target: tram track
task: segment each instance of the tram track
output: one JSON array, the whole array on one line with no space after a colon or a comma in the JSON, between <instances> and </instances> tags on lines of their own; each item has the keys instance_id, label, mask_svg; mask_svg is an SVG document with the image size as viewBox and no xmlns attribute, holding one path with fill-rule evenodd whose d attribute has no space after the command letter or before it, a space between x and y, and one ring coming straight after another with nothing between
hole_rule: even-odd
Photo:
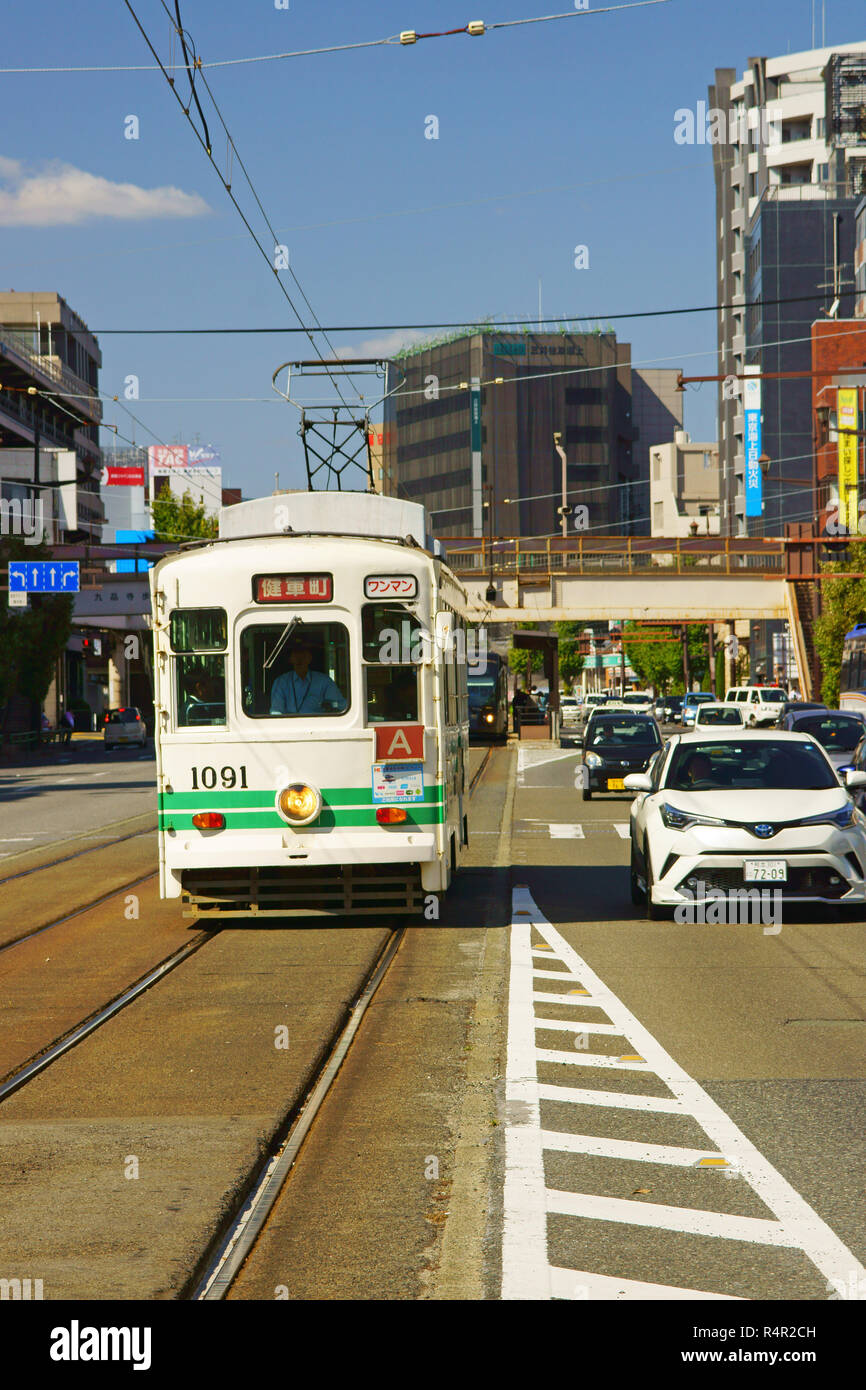
<instances>
[{"instance_id":1,"label":"tram track","mask_svg":"<svg viewBox=\"0 0 866 1390\"><path fill-rule=\"evenodd\" d=\"M286 1117L267 1157L252 1177L227 1223L206 1251L179 1298L188 1301L220 1301L225 1299L253 1248L279 1198L326 1098L332 1087L368 1008L398 953L407 931L405 925L393 931L348 1011L346 1021L333 1034L316 1077L307 1093ZM489 764L493 751L490 744L470 781L468 792L471 797Z\"/></svg>"},{"instance_id":2,"label":"tram track","mask_svg":"<svg viewBox=\"0 0 866 1390\"><path fill-rule=\"evenodd\" d=\"M107 893L80 906L62 916L0 944L0 956L13 947L19 946L80 916L110 901L114 898L125 894L129 890L149 881L157 876L158 871L154 870L125 883Z\"/></svg>"},{"instance_id":3,"label":"tram track","mask_svg":"<svg viewBox=\"0 0 866 1390\"><path fill-rule=\"evenodd\" d=\"M48 862L31 866L0 878L0 887L16 880L66 864L92 853L109 849L118 844L155 833L157 828L155 820L151 826L91 845ZM34 853L39 851L37 846L23 853ZM80 838L93 838L88 836Z\"/></svg>"}]
</instances>

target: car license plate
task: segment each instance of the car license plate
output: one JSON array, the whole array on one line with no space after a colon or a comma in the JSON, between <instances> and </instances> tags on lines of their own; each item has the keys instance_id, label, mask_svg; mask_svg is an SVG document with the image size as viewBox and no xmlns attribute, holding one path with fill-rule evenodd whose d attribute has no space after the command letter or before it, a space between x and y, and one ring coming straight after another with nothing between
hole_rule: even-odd
<instances>
[{"instance_id":1,"label":"car license plate","mask_svg":"<svg viewBox=\"0 0 866 1390\"><path fill-rule=\"evenodd\" d=\"M787 881L787 863L783 860L775 860L746 860L744 864L744 882L780 882Z\"/></svg>"},{"instance_id":2,"label":"car license plate","mask_svg":"<svg viewBox=\"0 0 866 1390\"><path fill-rule=\"evenodd\" d=\"M607 790L624 790L625 786L623 778L607 778Z\"/></svg>"}]
</instances>

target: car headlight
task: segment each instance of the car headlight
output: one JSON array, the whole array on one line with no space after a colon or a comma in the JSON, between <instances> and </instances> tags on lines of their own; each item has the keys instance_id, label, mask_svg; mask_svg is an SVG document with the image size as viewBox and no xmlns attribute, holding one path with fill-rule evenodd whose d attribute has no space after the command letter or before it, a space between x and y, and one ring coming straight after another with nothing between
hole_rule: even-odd
<instances>
[{"instance_id":1,"label":"car headlight","mask_svg":"<svg viewBox=\"0 0 866 1390\"><path fill-rule=\"evenodd\" d=\"M683 811L665 802L659 810L664 824L667 828L678 830L684 830L695 824L704 825L723 826L726 822L722 819L703 816Z\"/></svg>"},{"instance_id":2,"label":"car headlight","mask_svg":"<svg viewBox=\"0 0 866 1390\"><path fill-rule=\"evenodd\" d=\"M854 805L848 804L835 811L825 813L804 819L798 822L799 825L807 825L828 824L840 829L850 828L855 822Z\"/></svg>"},{"instance_id":3,"label":"car headlight","mask_svg":"<svg viewBox=\"0 0 866 1390\"><path fill-rule=\"evenodd\" d=\"M598 768L603 766L603 760L597 753L590 752L585 755L585 761L588 766L594 768Z\"/></svg>"}]
</instances>

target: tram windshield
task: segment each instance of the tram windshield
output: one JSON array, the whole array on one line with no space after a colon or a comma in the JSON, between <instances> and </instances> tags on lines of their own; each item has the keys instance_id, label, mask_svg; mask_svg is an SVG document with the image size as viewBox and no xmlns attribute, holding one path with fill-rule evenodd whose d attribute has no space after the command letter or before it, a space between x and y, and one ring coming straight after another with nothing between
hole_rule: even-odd
<instances>
[{"instance_id":1,"label":"tram windshield","mask_svg":"<svg viewBox=\"0 0 866 1390\"><path fill-rule=\"evenodd\" d=\"M242 631L240 642L241 679L243 711L250 718L332 717L348 710L350 703L349 644L347 628L339 623L308 623L304 620L286 636L287 623L249 625Z\"/></svg>"}]
</instances>

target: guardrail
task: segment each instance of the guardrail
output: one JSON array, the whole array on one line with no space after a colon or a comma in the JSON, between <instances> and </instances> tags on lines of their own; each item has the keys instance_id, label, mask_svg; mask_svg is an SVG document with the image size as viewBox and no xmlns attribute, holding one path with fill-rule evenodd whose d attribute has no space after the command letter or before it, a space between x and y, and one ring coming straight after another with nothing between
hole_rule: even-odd
<instances>
[{"instance_id":1,"label":"guardrail","mask_svg":"<svg viewBox=\"0 0 866 1390\"><path fill-rule=\"evenodd\" d=\"M462 577L513 576L520 580L541 579L559 575L589 575L603 573L629 575L675 576L695 571L729 575L747 574L779 578L786 573L786 548L784 540L755 538L664 538L607 536L588 538L485 538L441 537L449 567Z\"/></svg>"}]
</instances>

